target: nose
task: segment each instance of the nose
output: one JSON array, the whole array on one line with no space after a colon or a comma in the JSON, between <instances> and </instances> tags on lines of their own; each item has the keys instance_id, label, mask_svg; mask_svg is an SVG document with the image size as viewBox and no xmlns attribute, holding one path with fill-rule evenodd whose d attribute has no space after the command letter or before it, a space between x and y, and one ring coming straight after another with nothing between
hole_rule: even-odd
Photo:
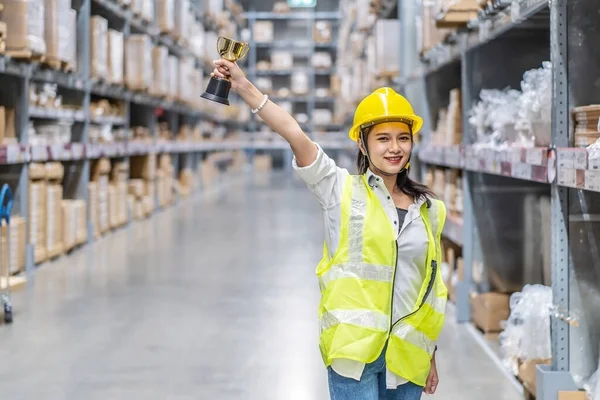
<instances>
[{"instance_id":1,"label":"nose","mask_svg":"<svg viewBox=\"0 0 600 400\"><path fill-rule=\"evenodd\" d=\"M393 140L392 139L391 144L389 151L393 153L397 153L400 151L400 147L397 141Z\"/></svg>"}]
</instances>

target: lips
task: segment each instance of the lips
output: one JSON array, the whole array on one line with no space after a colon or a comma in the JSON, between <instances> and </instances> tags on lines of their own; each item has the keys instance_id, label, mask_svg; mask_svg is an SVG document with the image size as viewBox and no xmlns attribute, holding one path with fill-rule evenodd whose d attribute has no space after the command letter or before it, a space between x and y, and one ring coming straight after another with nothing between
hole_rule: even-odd
<instances>
[{"instance_id":1,"label":"lips","mask_svg":"<svg viewBox=\"0 0 600 400\"><path fill-rule=\"evenodd\" d=\"M403 157L385 157L385 159L389 162L393 164L399 164L402 158Z\"/></svg>"}]
</instances>

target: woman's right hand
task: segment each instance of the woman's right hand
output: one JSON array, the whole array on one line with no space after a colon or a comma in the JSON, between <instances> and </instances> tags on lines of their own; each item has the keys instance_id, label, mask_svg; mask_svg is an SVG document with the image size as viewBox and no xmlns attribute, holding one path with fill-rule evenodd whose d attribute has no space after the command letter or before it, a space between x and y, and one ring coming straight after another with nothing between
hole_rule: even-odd
<instances>
[{"instance_id":1,"label":"woman's right hand","mask_svg":"<svg viewBox=\"0 0 600 400\"><path fill-rule=\"evenodd\" d=\"M246 80L245 74L237 64L224 59L220 59L213 62L216 66L216 67L211 74L211 77L215 76L219 78L229 79L232 89L236 90L241 87Z\"/></svg>"}]
</instances>

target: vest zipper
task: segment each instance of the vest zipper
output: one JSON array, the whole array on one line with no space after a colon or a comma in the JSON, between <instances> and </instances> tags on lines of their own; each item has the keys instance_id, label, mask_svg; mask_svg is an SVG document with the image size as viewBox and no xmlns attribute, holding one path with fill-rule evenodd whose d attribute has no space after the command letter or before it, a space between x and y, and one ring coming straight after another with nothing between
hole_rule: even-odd
<instances>
[{"instance_id":1,"label":"vest zipper","mask_svg":"<svg viewBox=\"0 0 600 400\"><path fill-rule=\"evenodd\" d=\"M421 303L417 309L411 313L404 316L399 319L395 323L391 324L390 329L390 334L395 326L400 322L409 317L416 314L422 308L431 292L436 278L437 272L437 263L436 259L431 261L432 271L431 278L428 285L426 292L423 298ZM395 280L395 269L394 271L394 282ZM396 252L396 260L397 258L397 250ZM392 292L392 300L393 298L393 291ZM392 307L393 305L393 299L392 301ZM393 314L393 308L392 310L392 316ZM393 285L391 289L393 290Z\"/></svg>"}]
</instances>

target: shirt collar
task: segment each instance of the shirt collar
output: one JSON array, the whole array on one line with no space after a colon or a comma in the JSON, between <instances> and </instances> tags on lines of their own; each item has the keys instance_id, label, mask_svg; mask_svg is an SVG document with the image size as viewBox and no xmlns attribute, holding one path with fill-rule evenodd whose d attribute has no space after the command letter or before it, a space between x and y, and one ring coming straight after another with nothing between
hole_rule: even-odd
<instances>
[{"instance_id":1,"label":"shirt collar","mask_svg":"<svg viewBox=\"0 0 600 400\"><path fill-rule=\"evenodd\" d=\"M373 190L377 187L382 188L380 187L385 187L383 180L380 176L372 172L370 168L368 168L366 174L367 181L369 185ZM426 197L422 196L420 198L416 199L415 203L419 208L427 201Z\"/></svg>"}]
</instances>

